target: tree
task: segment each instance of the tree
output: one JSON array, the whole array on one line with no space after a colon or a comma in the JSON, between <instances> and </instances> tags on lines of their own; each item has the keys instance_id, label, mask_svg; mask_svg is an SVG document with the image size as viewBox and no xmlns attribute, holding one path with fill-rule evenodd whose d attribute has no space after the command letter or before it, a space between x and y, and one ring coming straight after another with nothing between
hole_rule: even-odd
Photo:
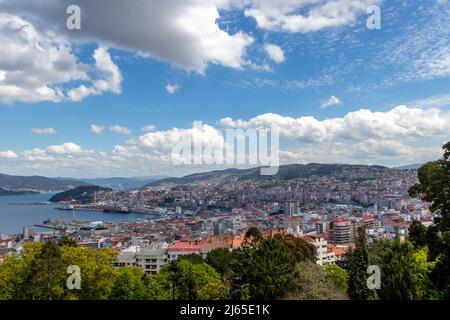
<instances>
[{"instance_id":1,"label":"tree","mask_svg":"<svg viewBox=\"0 0 450 320\"><path fill-rule=\"evenodd\" d=\"M60 247L55 242L51 241L44 244L40 253L32 262L29 271L25 284L26 289L25 289L24 294L27 299L38 300L49 300L60 299L64 297L65 273L66 268L61 257Z\"/></svg>"},{"instance_id":2,"label":"tree","mask_svg":"<svg viewBox=\"0 0 450 320\"><path fill-rule=\"evenodd\" d=\"M243 246L246 247L254 248L262 241L263 237L261 231L256 227L253 227L249 228L244 237Z\"/></svg>"},{"instance_id":3,"label":"tree","mask_svg":"<svg viewBox=\"0 0 450 320\"><path fill-rule=\"evenodd\" d=\"M348 288L348 280L349 278L347 270L346 270L339 266L335 264L326 264L325 267L326 273L334 282L337 287L344 292L347 292Z\"/></svg>"},{"instance_id":4,"label":"tree","mask_svg":"<svg viewBox=\"0 0 450 320\"><path fill-rule=\"evenodd\" d=\"M60 247L67 246L72 247L76 247L77 245L77 243L75 239L71 238L64 234L59 241L58 244Z\"/></svg>"},{"instance_id":5,"label":"tree","mask_svg":"<svg viewBox=\"0 0 450 320\"><path fill-rule=\"evenodd\" d=\"M193 254L184 255L179 258L179 260L185 260L189 261L194 264L200 264L204 263L204 260L201 255L193 253Z\"/></svg>"},{"instance_id":6,"label":"tree","mask_svg":"<svg viewBox=\"0 0 450 320\"><path fill-rule=\"evenodd\" d=\"M252 299L260 299L264 300L277 299L283 296L286 292L288 284L293 280L295 273L295 257L285 244L280 239L272 237L261 241L258 247L250 256L248 274L249 282L249 292Z\"/></svg>"},{"instance_id":7,"label":"tree","mask_svg":"<svg viewBox=\"0 0 450 320\"><path fill-rule=\"evenodd\" d=\"M213 282L214 283L209 283L200 289L198 295L198 299L201 300L225 300L229 298L228 290L225 285L221 283Z\"/></svg>"},{"instance_id":8,"label":"tree","mask_svg":"<svg viewBox=\"0 0 450 320\"><path fill-rule=\"evenodd\" d=\"M250 281L251 259L251 255L254 249L238 249L231 252L230 267L231 270L230 275L230 295L233 300L250 300L249 285Z\"/></svg>"},{"instance_id":9,"label":"tree","mask_svg":"<svg viewBox=\"0 0 450 320\"><path fill-rule=\"evenodd\" d=\"M111 290L110 297L111 300L144 300L146 297L146 288L143 280L144 276L144 272L139 268L133 268L125 267L120 269L118 277L116 278Z\"/></svg>"},{"instance_id":10,"label":"tree","mask_svg":"<svg viewBox=\"0 0 450 320\"><path fill-rule=\"evenodd\" d=\"M439 227L440 231L450 231L450 142L449 142L443 146L444 154L440 160L427 163L418 170L418 174L419 182L410 188L409 192L411 196L416 197L431 203L431 210L439 214L439 217L435 221L436 225Z\"/></svg>"},{"instance_id":11,"label":"tree","mask_svg":"<svg viewBox=\"0 0 450 320\"><path fill-rule=\"evenodd\" d=\"M310 261L305 261L297 264L297 270L296 275L288 287L288 292L283 297L283 299L292 300L343 300L348 299L344 291L338 288L326 270L319 266L315 263Z\"/></svg>"},{"instance_id":12,"label":"tree","mask_svg":"<svg viewBox=\"0 0 450 320\"><path fill-rule=\"evenodd\" d=\"M410 195L431 203L430 209L437 215L434 221L435 225L428 228L426 234L428 247L430 251L429 260L438 259L431 276L435 289L439 291L439 296L443 298L450 298L450 141L443 146L444 154L440 160L428 163L421 167L418 172L419 183L411 187L409 191Z\"/></svg>"},{"instance_id":13,"label":"tree","mask_svg":"<svg viewBox=\"0 0 450 320\"><path fill-rule=\"evenodd\" d=\"M296 262L300 262L307 261L315 262L317 257L317 252L315 246L300 238L289 235L275 235L275 237L283 241L286 246L293 254L295 258Z\"/></svg>"},{"instance_id":14,"label":"tree","mask_svg":"<svg viewBox=\"0 0 450 320\"><path fill-rule=\"evenodd\" d=\"M168 279L168 287L167 283L162 285L165 290L169 290L170 299L189 300L194 300L198 298L200 290L207 285L213 283L221 284L221 279L220 274L215 271L212 267L205 263L195 264L190 261L181 259L173 262L169 265L163 268L158 276L162 279Z\"/></svg>"},{"instance_id":15,"label":"tree","mask_svg":"<svg viewBox=\"0 0 450 320\"><path fill-rule=\"evenodd\" d=\"M41 254L43 245L42 243L30 243L24 245L20 253L13 254L6 257L3 263L0 264L0 272L1 276L0 287L0 296L6 299L20 300L21 299L29 299L26 295L27 291L27 279L28 279L31 266L36 257Z\"/></svg>"},{"instance_id":16,"label":"tree","mask_svg":"<svg viewBox=\"0 0 450 320\"><path fill-rule=\"evenodd\" d=\"M438 292L434 288L433 284L430 277L432 273L436 266L437 261L429 261L429 250L427 246L423 246L414 252L414 258L417 265L417 276L419 284L418 287L418 295L419 299L433 300L439 298Z\"/></svg>"},{"instance_id":17,"label":"tree","mask_svg":"<svg viewBox=\"0 0 450 320\"><path fill-rule=\"evenodd\" d=\"M113 249L99 250L94 250L84 247L69 247L65 246L61 248L61 253L65 266L75 265L79 267L81 271L81 290L75 290L71 292L72 298L82 300L107 300L110 296L111 290L116 278L119 274L119 270L113 267L112 264L116 259L117 255L117 251Z\"/></svg>"},{"instance_id":18,"label":"tree","mask_svg":"<svg viewBox=\"0 0 450 320\"><path fill-rule=\"evenodd\" d=\"M154 276L146 274L144 275L143 280L144 284L146 288L146 300L170 300L174 299L173 294L174 296L174 291L172 291L172 285L171 280L168 273L161 272Z\"/></svg>"},{"instance_id":19,"label":"tree","mask_svg":"<svg viewBox=\"0 0 450 320\"><path fill-rule=\"evenodd\" d=\"M378 293L381 300L415 300L420 298L419 290L418 265L417 265L412 244L408 241L403 241L398 238L391 242L390 243L390 248L384 252L382 257L381 272L381 288Z\"/></svg>"},{"instance_id":20,"label":"tree","mask_svg":"<svg viewBox=\"0 0 450 320\"><path fill-rule=\"evenodd\" d=\"M221 274L224 279L230 276L232 271L231 267L232 259L232 253L226 248L218 248L210 251L206 258L206 263L213 267L215 270Z\"/></svg>"},{"instance_id":21,"label":"tree","mask_svg":"<svg viewBox=\"0 0 450 320\"><path fill-rule=\"evenodd\" d=\"M409 238L410 242L414 245L415 248L419 248L425 246L427 242L427 234L426 236L427 228L419 221L413 221L413 222L409 228Z\"/></svg>"},{"instance_id":22,"label":"tree","mask_svg":"<svg viewBox=\"0 0 450 320\"><path fill-rule=\"evenodd\" d=\"M349 297L354 300L370 300L374 298L374 292L367 287L367 269L369 265L369 259L366 240L366 235L364 227L360 227L357 232L356 247L355 251L350 251L348 255L348 275L349 273L348 291Z\"/></svg>"}]
</instances>

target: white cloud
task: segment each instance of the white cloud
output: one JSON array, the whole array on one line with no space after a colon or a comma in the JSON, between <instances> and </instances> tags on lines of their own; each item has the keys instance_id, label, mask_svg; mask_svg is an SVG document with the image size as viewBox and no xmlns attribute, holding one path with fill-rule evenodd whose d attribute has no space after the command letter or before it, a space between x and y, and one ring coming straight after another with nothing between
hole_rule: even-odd
<instances>
[{"instance_id":1,"label":"white cloud","mask_svg":"<svg viewBox=\"0 0 450 320\"><path fill-rule=\"evenodd\" d=\"M51 39L39 33L37 29L30 23L16 16L0 13L0 103L11 103L15 101L32 102L49 101L58 102L64 99L63 90L54 85L67 83L74 80L87 80L86 66L78 63L68 44L58 39Z\"/></svg>"},{"instance_id":2,"label":"white cloud","mask_svg":"<svg viewBox=\"0 0 450 320\"><path fill-rule=\"evenodd\" d=\"M32 128L31 131L33 134L42 135L52 135L57 134L57 130L53 128Z\"/></svg>"},{"instance_id":3,"label":"white cloud","mask_svg":"<svg viewBox=\"0 0 450 320\"><path fill-rule=\"evenodd\" d=\"M427 109L412 108L405 106L398 106L386 112L376 112L366 109L362 109L349 113L343 117L321 120L309 116L296 118L283 116L271 113L260 115L247 121L239 119L224 118L219 122L224 126L234 128L273 128L279 130L280 134L286 137L306 142L331 141L337 139L364 141L368 139L401 139L428 138L440 136L445 137L450 131L450 112L444 112L437 108Z\"/></svg>"},{"instance_id":4,"label":"white cloud","mask_svg":"<svg viewBox=\"0 0 450 320\"><path fill-rule=\"evenodd\" d=\"M80 101L91 95L100 95L106 92L111 92L117 94L121 93L122 76L118 66L114 64L109 53L106 48L100 47L95 50L93 57L95 60L95 68L100 78L93 80L91 85L82 85L68 92L68 98L72 101Z\"/></svg>"},{"instance_id":5,"label":"white cloud","mask_svg":"<svg viewBox=\"0 0 450 320\"><path fill-rule=\"evenodd\" d=\"M68 41L49 33L42 32L31 22L10 14L0 13L0 74L0 103L12 103L17 101L33 103L47 101L55 102L68 101L79 101L90 95L97 95L107 92L120 93L121 76L117 66L112 62L108 52L105 48L98 48L94 54L95 63L94 68L78 62ZM80 81L85 83L74 89L69 89L72 81Z\"/></svg>"},{"instance_id":6,"label":"white cloud","mask_svg":"<svg viewBox=\"0 0 450 320\"><path fill-rule=\"evenodd\" d=\"M5 159L14 159L18 158L18 155L13 151L10 150L6 151L0 151L0 158Z\"/></svg>"},{"instance_id":7,"label":"white cloud","mask_svg":"<svg viewBox=\"0 0 450 320\"><path fill-rule=\"evenodd\" d=\"M367 8L371 5L381 4L381 0L332 0L328 1L308 0L250 0L250 6L245 11L245 15L255 19L258 27L273 31L282 31L295 33L299 32L303 33L317 31L326 28L343 26L355 21L357 17L365 13Z\"/></svg>"},{"instance_id":8,"label":"white cloud","mask_svg":"<svg viewBox=\"0 0 450 320\"><path fill-rule=\"evenodd\" d=\"M254 42L252 37L240 31L232 34L220 29L217 21L220 17L219 11L229 9L232 1L226 0L212 0L208 1L186 0L153 1L139 0L131 2L119 0L110 0L107 5L108 11L117 13L112 17L105 13L105 5L101 2L86 0L77 1L83 12L89 12L83 16L82 29L74 33L68 30L65 25L65 19L60 18L69 5L73 4L72 0L49 1L36 3L25 0L0 1L0 11L23 15L31 15L47 27L55 30L60 34L81 42L97 41L112 47L139 53L143 56L155 58L168 62L188 70L192 70L203 73L210 63L217 64L233 68L240 68L245 61L246 48Z\"/></svg>"},{"instance_id":9,"label":"white cloud","mask_svg":"<svg viewBox=\"0 0 450 320\"><path fill-rule=\"evenodd\" d=\"M412 107L425 108L439 108L446 107L450 106L450 94L446 94L442 95L439 95L426 98L418 100L408 103L408 106Z\"/></svg>"},{"instance_id":10,"label":"white cloud","mask_svg":"<svg viewBox=\"0 0 450 320\"><path fill-rule=\"evenodd\" d=\"M374 164L395 165L406 163L423 162L439 158L442 152L441 147L443 141L448 141L450 129L450 112L437 109L422 109L404 106L400 106L384 112L363 109L351 112L342 117L320 120L313 117L303 117L295 118L272 114L261 115L248 120L235 120L231 118L224 118L220 123L226 127L247 128L267 128L274 127L280 130L281 143L280 158L282 164L291 163L308 163L312 162L331 163ZM45 149L36 148L24 151L16 161L9 162L3 166L10 171L16 168L23 173L84 176L141 175L146 172L157 172L169 175L177 175L225 168L212 166L173 166L172 149L186 138L194 137L195 141L203 146L224 146L224 130L205 124L194 124L193 128L174 128L169 130L149 132L129 141L123 145L116 145L110 152L98 151L88 151L73 143L50 146Z\"/></svg>"},{"instance_id":11,"label":"white cloud","mask_svg":"<svg viewBox=\"0 0 450 320\"><path fill-rule=\"evenodd\" d=\"M102 133L106 128L105 126L101 125L92 124L90 127L91 132L98 135Z\"/></svg>"},{"instance_id":12,"label":"white cloud","mask_svg":"<svg viewBox=\"0 0 450 320\"><path fill-rule=\"evenodd\" d=\"M265 52L267 53L270 58L271 59L278 64L284 62L286 58L284 52L281 47L278 46L273 44L265 44L264 47Z\"/></svg>"},{"instance_id":13,"label":"white cloud","mask_svg":"<svg viewBox=\"0 0 450 320\"><path fill-rule=\"evenodd\" d=\"M385 65L389 66L389 70L388 74L380 73L383 75L382 84L386 86L395 86L400 82L424 81L436 78L442 78L450 76L450 28L444 27L450 25L450 8L447 6L442 8L431 5L420 7L423 15L414 26L408 23L401 24L396 29L396 36L386 40L383 44L377 45L375 57L371 58L373 72L379 72L381 66ZM414 1L411 4L407 3L405 10L414 10ZM383 61L382 65L378 61Z\"/></svg>"},{"instance_id":14,"label":"white cloud","mask_svg":"<svg viewBox=\"0 0 450 320\"><path fill-rule=\"evenodd\" d=\"M59 154L74 154L81 153L83 152L82 148L74 143L70 142L66 142L68 143L64 143L61 145L52 145L46 148L48 153Z\"/></svg>"},{"instance_id":15,"label":"white cloud","mask_svg":"<svg viewBox=\"0 0 450 320\"><path fill-rule=\"evenodd\" d=\"M145 126L142 128L141 129L142 132L152 132L156 130L156 126L154 125L148 125L146 126Z\"/></svg>"},{"instance_id":16,"label":"white cloud","mask_svg":"<svg viewBox=\"0 0 450 320\"><path fill-rule=\"evenodd\" d=\"M329 108L329 107L338 105L342 105L342 101L337 97L333 95L329 98L329 99L321 104L320 108L323 109Z\"/></svg>"},{"instance_id":17,"label":"white cloud","mask_svg":"<svg viewBox=\"0 0 450 320\"><path fill-rule=\"evenodd\" d=\"M174 94L179 91L181 87L177 84L167 84L165 88L168 93L173 95Z\"/></svg>"},{"instance_id":18,"label":"white cloud","mask_svg":"<svg viewBox=\"0 0 450 320\"><path fill-rule=\"evenodd\" d=\"M132 132L131 130L123 126L117 125L113 125L109 127L109 129L112 133L113 132L120 134L126 135L130 135Z\"/></svg>"}]
</instances>

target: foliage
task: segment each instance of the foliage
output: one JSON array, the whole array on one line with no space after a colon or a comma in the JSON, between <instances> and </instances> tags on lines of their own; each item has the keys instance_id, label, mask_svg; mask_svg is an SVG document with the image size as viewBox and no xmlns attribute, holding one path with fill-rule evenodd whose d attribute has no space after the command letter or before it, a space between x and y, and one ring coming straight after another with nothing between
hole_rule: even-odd
<instances>
[{"instance_id":1,"label":"foliage","mask_svg":"<svg viewBox=\"0 0 450 320\"><path fill-rule=\"evenodd\" d=\"M429 255L429 250L427 246L425 246L418 249L414 252L414 258L417 265L417 275L419 284L418 285L418 295L419 299L428 300L433 300L439 298L438 292L434 288L430 276L435 268L438 261L428 261Z\"/></svg>"},{"instance_id":2,"label":"foliage","mask_svg":"<svg viewBox=\"0 0 450 320\"><path fill-rule=\"evenodd\" d=\"M218 248L210 251L206 258L206 262L211 266L225 278L230 277L232 272L231 268L232 258L233 254L226 248Z\"/></svg>"},{"instance_id":3,"label":"foliage","mask_svg":"<svg viewBox=\"0 0 450 320\"><path fill-rule=\"evenodd\" d=\"M41 251L31 263L28 274L26 276L25 281L26 285L23 289L22 293L24 298L34 300L49 300L62 299L64 294L64 285L65 277L64 272L66 269L62 260L59 246L54 242L46 242L43 246Z\"/></svg>"},{"instance_id":4,"label":"foliage","mask_svg":"<svg viewBox=\"0 0 450 320\"><path fill-rule=\"evenodd\" d=\"M201 300L225 300L229 298L229 295L227 287L224 284L216 282L212 282L207 284L199 290L198 295L198 299Z\"/></svg>"},{"instance_id":5,"label":"foliage","mask_svg":"<svg viewBox=\"0 0 450 320\"><path fill-rule=\"evenodd\" d=\"M275 237L280 239L293 254L295 258L296 262L310 261L312 262L316 261L317 253L315 246L300 238L289 235L276 235Z\"/></svg>"},{"instance_id":6,"label":"foliage","mask_svg":"<svg viewBox=\"0 0 450 320\"><path fill-rule=\"evenodd\" d=\"M344 292L347 292L348 288L348 278L349 280L348 272L347 270L335 264L326 264L325 267L326 273L334 282L337 287Z\"/></svg>"},{"instance_id":7,"label":"foliage","mask_svg":"<svg viewBox=\"0 0 450 320\"><path fill-rule=\"evenodd\" d=\"M369 256L367 248L365 228L361 227L358 230L358 235L356 241L356 248L354 252L349 252L348 259L348 272L349 276L348 287L348 291L349 297L353 300L370 300L375 298L374 292L367 287L367 269L369 265Z\"/></svg>"},{"instance_id":8,"label":"foliage","mask_svg":"<svg viewBox=\"0 0 450 320\"><path fill-rule=\"evenodd\" d=\"M189 255L184 255L179 258L181 260L185 260L189 261L194 264L201 264L205 261L204 260L201 255L197 254L187 254Z\"/></svg>"},{"instance_id":9,"label":"foliage","mask_svg":"<svg viewBox=\"0 0 450 320\"><path fill-rule=\"evenodd\" d=\"M221 280L220 274L215 271L212 267L205 263L195 264L190 261L182 258L181 260L175 261L161 270L160 274L154 278L159 281L158 288L162 288L162 295L166 296L170 296L174 299L185 300L194 300L198 298L201 291L205 286L213 283L220 284Z\"/></svg>"},{"instance_id":10,"label":"foliage","mask_svg":"<svg viewBox=\"0 0 450 320\"><path fill-rule=\"evenodd\" d=\"M418 267L414 253L413 245L408 241L404 241L397 239L389 243L390 244L389 248L385 251L381 258L381 290L379 290L379 297L383 300L414 300L420 298L419 290L420 286L420 280L418 276Z\"/></svg>"},{"instance_id":11,"label":"foliage","mask_svg":"<svg viewBox=\"0 0 450 320\"><path fill-rule=\"evenodd\" d=\"M80 268L82 281L81 290L77 290L73 293L76 298L82 300L104 300L109 298L111 289L118 274L118 270L112 267L112 263L116 260L117 253L114 249L100 250L94 250L84 247L62 247L61 250L62 258L64 261L66 266L75 265Z\"/></svg>"},{"instance_id":12,"label":"foliage","mask_svg":"<svg viewBox=\"0 0 450 320\"><path fill-rule=\"evenodd\" d=\"M146 289L145 285L143 281L144 273L141 268L132 268L126 267L120 269L119 274L115 280L111 290L110 297L111 300L145 300L147 296L146 293Z\"/></svg>"},{"instance_id":13,"label":"foliage","mask_svg":"<svg viewBox=\"0 0 450 320\"><path fill-rule=\"evenodd\" d=\"M249 285L249 292L252 299L277 299L281 297L286 293L287 285L293 280L295 273L295 257L286 245L280 239L274 238L269 238L262 241L256 250L250 256L248 273Z\"/></svg>"},{"instance_id":14,"label":"foliage","mask_svg":"<svg viewBox=\"0 0 450 320\"><path fill-rule=\"evenodd\" d=\"M333 280L323 268L310 261L304 261L297 265L296 275L289 286L289 290L283 297L284 299L291 300L343 300L348 299L344 291L338 288Z\"/></svg>"},{"instance_id":15,"label":"foliage","mask_svg":"<svg viewBox=\"0 0 450 320\"><path fill-rule=\"evenodd\" d=\"M439 297L449 299L450 297L450 141L443 146L444 154L440 160L428 163L421 167L418 172L419 183L410 188L409 192L411 196L416 197L431 203L431 210L438 215L434 221L435 225L428 228L425 235L426 239L426 243L429 249L428 261L432 261L437 260L435 267L430 276L434 289L438 291ZM416 237L413 235L414 242Z\"/></svg>"},{"instance_id":16,"label":"foliage","mask_svg":"<svg viewBox=\"0 0 450 320\"><path fill-rule=\"evenodd\" d=\"M262 241L263 237L261 232L258 228L254 227L250 227L252 228L249 228L245 235L243 243L244 247L247 247L254 248Z\"/></svg>"}]
</instances>

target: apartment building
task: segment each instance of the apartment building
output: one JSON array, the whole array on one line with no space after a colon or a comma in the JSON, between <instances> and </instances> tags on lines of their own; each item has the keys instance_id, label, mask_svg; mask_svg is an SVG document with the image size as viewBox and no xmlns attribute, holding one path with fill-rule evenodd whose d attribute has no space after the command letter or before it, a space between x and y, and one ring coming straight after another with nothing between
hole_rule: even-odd
<instances>
[{"instance_id":1,"label":"apartment building","mask_svg":"<svg viewBox=\"0 0 450 320\"><path fill-rule=\"evenodd\" d=\"M353 242L354 240L354 229L355 231L354 225L350 219L340 218L342 219L336 219L332 221L332 237L333 243L339 244Z\"/></svg>"},{"instance_id":2,"label":"apartment building","mask_svg":"<svg viewBox=\"0 0 450 320\"><path fill-rule=\"evenodd\" d=\"M162 268L165 265L169 262L168 255L168 244L163 242L153 242L155 243L146 244L139 246L132 246L120 252L118 259L112 266L119 267L140 267L147 273L153 274L157 274Z\"/></svg>"}]
</instances>

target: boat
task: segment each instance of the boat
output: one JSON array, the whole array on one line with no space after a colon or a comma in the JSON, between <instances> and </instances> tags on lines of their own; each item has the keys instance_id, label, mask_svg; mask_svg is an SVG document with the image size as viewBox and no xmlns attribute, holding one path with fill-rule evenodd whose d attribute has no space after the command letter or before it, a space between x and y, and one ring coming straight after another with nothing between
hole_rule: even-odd
<instances>
[{"instance_id":1,"label":"boat","mask_svg":"<svg viewBox=\"0 0 450 320\"><path fill-rule=\"evenodd\" d=\"M119 208L115 207L111 207L109 208L104 208L103 211L105 213L112 213L125 214L129 214L131 213L129 209L128 208L120 207Z\"/></svg>"},{"instance_id":2,"label":"boat","mask_svg":"<svg viewBox=\"0 0 450 320\"><path fill-rule=\"evenodd\" d=\"M64 204L56 208L58 210L67 211L71 211L75 209L76 208L72 205L68 204Z\"/></svg>"}]
</instances>

